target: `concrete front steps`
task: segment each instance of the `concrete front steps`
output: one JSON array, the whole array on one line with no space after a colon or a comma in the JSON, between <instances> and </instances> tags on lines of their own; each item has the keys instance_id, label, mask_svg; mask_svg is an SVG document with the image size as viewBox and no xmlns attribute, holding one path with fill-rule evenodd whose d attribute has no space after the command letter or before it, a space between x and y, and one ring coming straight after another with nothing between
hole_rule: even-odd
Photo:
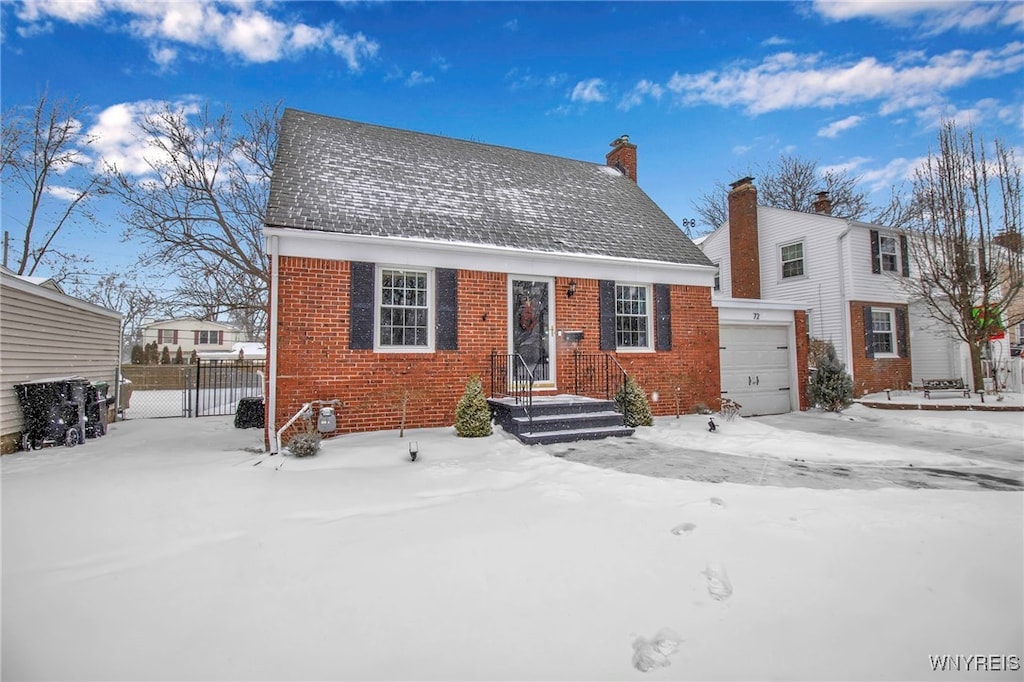
<instances>
[{"instance_id":1,"label":"concrete front steps","mask_svg":"<svg viewBox=\"0 0 1024 682\"><path fill-rule=\"evenodd\" d=\"M496 422L522 442L526 444L544 444L629 436L634 433L634 429L624 425L623 415L616 411L616 402L571 395L534 397L532 407L528 408L511 398L488 399Z\"/></svg>"}]
</instances>

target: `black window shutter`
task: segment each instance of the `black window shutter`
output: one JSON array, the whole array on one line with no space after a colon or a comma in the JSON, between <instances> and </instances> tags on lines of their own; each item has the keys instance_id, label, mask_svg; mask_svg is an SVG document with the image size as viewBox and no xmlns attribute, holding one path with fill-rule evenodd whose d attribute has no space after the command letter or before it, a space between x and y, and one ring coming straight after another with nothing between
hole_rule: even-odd
<instances>
[{"instance_id":1,"label":"black window shutter","mask_svg":"<svg viewBox=\"0 0 1024 682\"><path fill-rule=\"evenodd\" d=\"M375 286L374 287L375 267L373 263L352 261L350 265L351 269L350 288L350 349L373 349L374 296Z\"/></svg>"},{"instance_id":2,"label":"black window shutter","mask_svg":"<svg viewBox=\"0 0 1024 682\"><path fill-rule=\"evenodd\" d=\"M436 333L435 348L439 350L457 350L458 310L457 291L458 293L457 270L453 269L436 269L436 316L435 329Z\"/></svg>"},{"instance_id":3,"label":"black window shutter","mask_svg":"<svg viewBox=\"0 0 1024 682\"><path fill-rule=\"evenodd\" d=\"M874 358L873 337L873 331L872 310L870 306L865 306L863 310L864 331L866 358Z\"/></svg>"},{"instance_id":4,"label":"black window shutter","mask_svg":"<svg viewBox=\"0 0 1024 682\"><path fill-rule=\"evenodd\" d=\"M670 287L666 284L655 284L654 289L656 324L656 351L672 350L671 323Z\"/></svg>"},{"instance_id":5,"label":"black window shutter","mask_svg":"<svg viewBox=\"0 0 1024 682\"><path fill-rule=\"evenodd\" d=\"M909 241L906 235L900 235L900 247L902 263L902 275L907 278L910 275L909 258Z\"/></svg>"},{"instance_id":6,"label":"black window shutter","mask_svg":"<svg viewBox=\"0 0 1024 682\"><path fill-rule=\"evenodd\" d=\"M909 357L907 319L907 313L905 309L901 308L896 308L895 313L895 318L897 341L897 350L899 357L904 358Z\"/></svg>"},{"instance_id":7,"label":"black window shutter","mask_svg":"<svg viewBox=\"0 0 1024 682\"><path fill-rule=\"evenodd\" d=\"M612 351L616 350L615 287L615 282L610 280L599 280L600 335L600 351Z\"/></svg>"},{"instance_id":8,"label":"black window shutter","mask_svg":"<svg viewBox=\"0 0 1024 682\"><path fill-rule=\"evenodd\" d=\"M872 268L872 272L876 274L881 273L879 234L878 230L870 230Z\"/></svg>"}]
</instances>

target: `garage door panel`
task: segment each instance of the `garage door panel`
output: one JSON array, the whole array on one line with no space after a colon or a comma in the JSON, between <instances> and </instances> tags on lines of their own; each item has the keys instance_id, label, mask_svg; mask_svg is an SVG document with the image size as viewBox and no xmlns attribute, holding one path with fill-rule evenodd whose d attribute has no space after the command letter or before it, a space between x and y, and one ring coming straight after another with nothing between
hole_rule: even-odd
<instances>
[{"instance_id":1,"label":"garage door panel","mask_svg":"<svg viewBox=\"0 0 1024 682\"><path fill-rule=\"evenodd\" d=\"M782 413L791 411L791 354L789 346L789 329L784 326L722 325L720 329L720 351L722 394L741 405L740 415L747 416Z\"/></svg>"}]
</instances>

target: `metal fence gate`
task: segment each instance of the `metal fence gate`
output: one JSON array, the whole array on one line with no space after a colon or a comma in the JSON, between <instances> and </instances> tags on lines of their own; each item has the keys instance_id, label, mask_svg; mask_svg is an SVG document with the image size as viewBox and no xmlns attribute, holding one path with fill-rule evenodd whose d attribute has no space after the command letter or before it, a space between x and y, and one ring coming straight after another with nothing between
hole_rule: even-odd
<instances>
[{"instance_id":1,"label":"metal fence gate","mask_svg":"<svg viewBox=\"0 0 1024 682\"><path fill-rule=\"evenodd\" d=\"M221 416L235 414L238 403L242 398L263 396L266 360L201 359L188 374L188 383L182 394L182 417Z\"/></svg>"}]
</instances>

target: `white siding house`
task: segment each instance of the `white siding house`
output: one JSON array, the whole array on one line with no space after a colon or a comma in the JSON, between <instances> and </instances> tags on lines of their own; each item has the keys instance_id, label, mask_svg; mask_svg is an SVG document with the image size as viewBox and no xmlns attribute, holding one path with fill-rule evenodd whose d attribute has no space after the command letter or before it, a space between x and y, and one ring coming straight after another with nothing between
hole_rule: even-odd
<instances>
[{"instance_id":1,"label":"white siding house","mask_svg":"<svg viewBox=\"0 0 1024 682\"><path fill-rule=\"evenodd\" d=\"M730 196L730 220L701 241L699 246L719 268L720 297L735 298L735 288L750 292L749 279L758 278L760 299L798 302L808 309L808 336L833 343L838 355L853 376L856 394L920 385L923 378L970 378L965 372L963 345L944 332L908 295L901 282L914 275L907 239L896 231L882 226L830 216L826 199L821 213L808 213L748 204L757 200L750 182L736 186Z\"/></svg>"},{"instance_id":2,"label":"white siding house","mask_svg":"<svg viewBox=\"0 0 1024 682\"><path fill-rule=\"evenodd\" d=\"M166 345L173 356L179 346L186 358L195 350L200 353L206 351L230 351L235 343L249 341L239 329L227 324L190 317L145 322L142 327L142 346L155 342L161 351Z\"/></svg>"},{"instance_id":3,"label":"white siding house","mask_svg":"<svg viewBox=\"0 0 1024 682\"><path fill-rule=\"evenodd\" d=\"M93 382L109 382L113 393L120 354L121 314L66 295L51 281L20 277L5 268L0 268L0 432L4 454L16 448L23 425L23 416L13 385L40 379L73 376L81 376Z\"/></svg>"}]
</instances>

